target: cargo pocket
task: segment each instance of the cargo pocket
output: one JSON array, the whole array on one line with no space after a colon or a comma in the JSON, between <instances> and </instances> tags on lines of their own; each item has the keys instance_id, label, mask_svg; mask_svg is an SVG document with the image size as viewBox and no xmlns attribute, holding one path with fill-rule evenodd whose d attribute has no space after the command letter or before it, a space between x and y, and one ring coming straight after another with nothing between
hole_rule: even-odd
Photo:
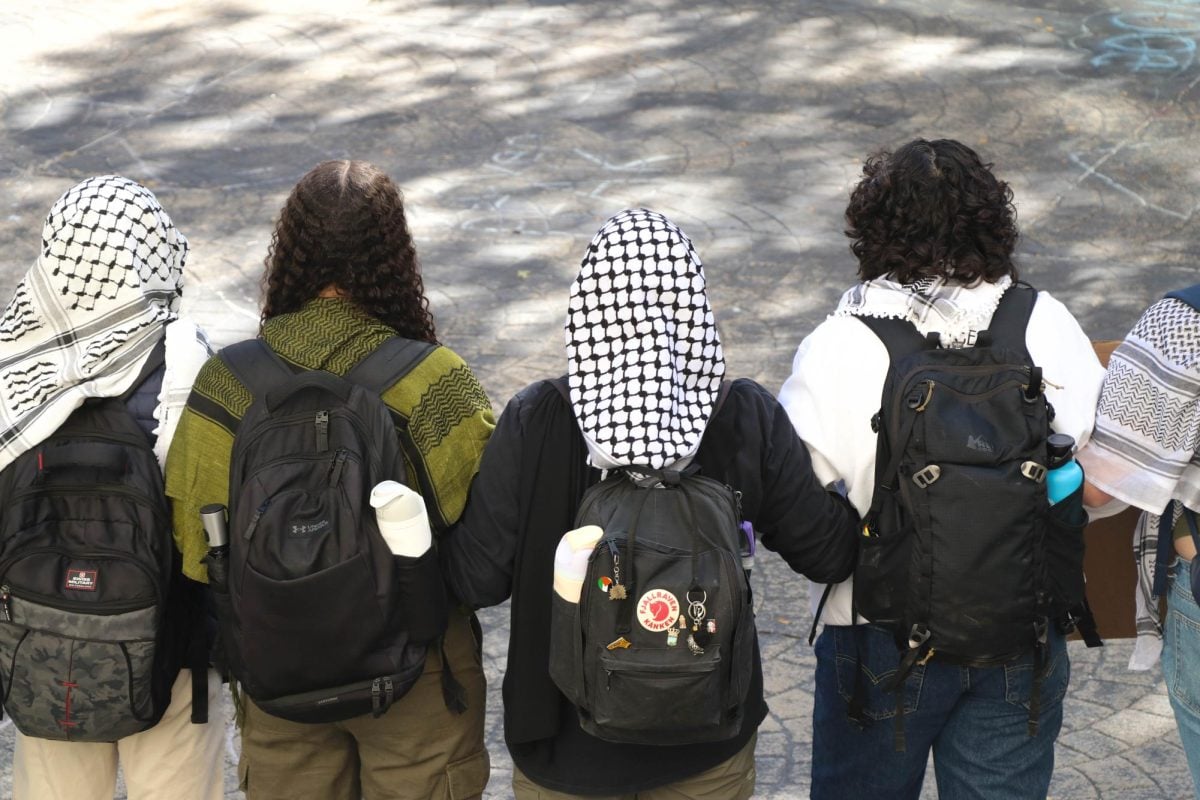
<instances>
[{"instance_id":1,"label":"cargo pocket","mask_svg":"<svg viewBox=\"0 0 1200 800\"><path fill-rule=\"evenodd\" d=\"M552 592L551 631L549 655L550 660L549 669L551 678L570 703L578 707L584 707L583 643L579 615L579 605L563 599L557 592Z\"/></svg>"},{"instance_id":2,"label":"cargo pocket","mask_svg":"<svg viewBox=\"0 0 1200 800\"><path fill-rule=\"evenodd\" d=\"M490 759L486 749L471 756L448 764L446 768L447 800L472 800L481 796L488 782L490 771Z\"/></svg>"}]
</instances>

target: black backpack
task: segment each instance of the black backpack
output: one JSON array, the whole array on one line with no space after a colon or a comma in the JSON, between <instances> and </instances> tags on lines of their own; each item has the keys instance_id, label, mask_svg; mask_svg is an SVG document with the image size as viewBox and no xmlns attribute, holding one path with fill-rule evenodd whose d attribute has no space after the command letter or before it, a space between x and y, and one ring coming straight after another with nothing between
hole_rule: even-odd
<instances>
[{"instance_id":1,"label":"black backpack","mask_svg":"<svg viewBox=\"0 0 1200 800\"><path fill-rule=\"evenodd\" d=\"M381 535L368 499L373 486L384 480L407 481L406 460L416 464L418 456L411 437L397 435L398 426L406 431L406 419L393 415L379 396L432 352L434 345L395 337L388 340L342 378L325 371L292 369L259 338L224 348L219 356L255 398L236 429L231 459L228 584L213 586L221 623L222 648L227 665L254 702L265 712L297 722L331 722L370 713L380 716L413 685L423 670L427 648L446 628L447 605L434 550L416 559L393 556Z\"/></svg>"},{"instance_id":2,"label":"black backpack","mask_svg":"<svg viewBox=\"0 0 1200 800\"><path fill-rule=\"evenodd\" d=\"M903 682L913 665L930 657L970 666L996 666L1034 651L1035 679L1030 711L1030 735L1036 732L1039 691L1049 624L1066 631L1077 625L1090 644L1100 644L1084 602L1082 489L1051 507L1044 482L1048 459L1047 443L1053 411L1044 395L1041 369L1033 364L1025 345L1025 331L1037 292L1022 283L1005 292L988 328L970 348L940 349L937 333L923 338L910 323L899 319L860 318L887 346L891 362L873 428L878 434L875 486L854 575L853 598L856 613L892 631L902 654L890 687L897 690L897 746L902 749ZM851 715L861 717L862 675L851 702Z\"/></svg>"},{"instance_id":3,"label":"black backpack","mask_svg":"<svg viewBox=\"0 0 1200 800\"><path fill-rule=\"evenodd\" d=\"M196 681L206 686L200 587L182 577L180 556L173 541L170 509L152 442L128 410L125 401L163 362L163 345L160 340L130 391L123 397L89 399L49 438L22 454L0 473L0 670L4 707L22 733L39 738L86 742L111 742L147 729L159 721L170 702L172 684L186 659L192 658ZM199 693L192 721L206 721L206 692Z\"/></svg>"},{"instance_id":4,"label":"black backpack","mask_svg":"<svg viewBox=\"0 0 1200 800\"><path fill-rule=\"evenodd\" d=\"M724 484L698 474L694 466L680 472L637 467L636 471L659 480L657 488L637 483L623 470L615 470L584 493L574 526L597 525L605 531L591 556L579 604L571 603L553 592L550 670L553 681L577 709L582 730L605 741L660 745L717 741L732 738L740 731L752 672L756 633L749 581L740 559L747 543L740 527L740 494ZM554 383L565 396L565 384Z\"/></svg>"}]
</instances>

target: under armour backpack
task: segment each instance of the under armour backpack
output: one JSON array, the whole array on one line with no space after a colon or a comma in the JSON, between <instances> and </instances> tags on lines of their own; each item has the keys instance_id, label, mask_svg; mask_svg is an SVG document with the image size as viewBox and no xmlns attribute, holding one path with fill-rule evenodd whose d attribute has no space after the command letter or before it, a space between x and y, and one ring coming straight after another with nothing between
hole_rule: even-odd
<instances>
[{"instance_id":1,"label":"under armour backpack","mask_svg":"<svg viewBox=\"0 0 1200 800\"><path fill-rule=\"evenodd\" d=\"M49 739L86 742L111 742L152 727L163 715L199 622L188 614L201 606L189 601L174 540L162 475L150 439L126 407L126 397L88 399L46 440L17 457L0 475L0 672L4 708L24 735ZM164 362L161 341L134 384L135 389Z\"/></svg>"},{"instance_id":2,"label":"under armour backpack","mask_svg":"<svg viewBox=\"0 0 1200 800\"><path fill-rule=\"evenodd\" d=\"M1047 440L1054 412L1045 398L1041 368L1034 365L1025 347L1025 331L1037 294L1023 283L1007 290L986 331L968 348L941 348L936 333L923 338L910 323L898 319L860 318L887 346L891 361L873 428L879 433L873 503L865 517L852 598L858 614L892 631L903 656L892 684L898 689L918 659L936 658L957 664L988 666L1003 664L1032 651L1042 655L1050 623L1067 629L1083 615L1082 529L1087 519L1081 503L1081 491L1051 507L1044 482L1048 460ZM1036 695L1031 707L1031 729L1036 727Z\"/></svg>"},{"instance_id":3,"label":"under armour backpack","mask_svg":"<svg viewBox=\"0 0 1200 800\"><path fill-rule=\"evenodd\" d=\"M227 585L213 585L221 621L222 647L227 664L250 698L265 712L297 722L331 722L370 713L381 715L412 686L423 670L427 648L446 628L447 605L434 550L416 559L394 556L381 535L368 499L373 486L385 480L407 481L406 461L417 464L419 456L401 417L395 417L379 396L433 351L434 345L398 338L388 340L342 378L326 371L293 369L258 338L225 348L219 356L255 398L236 429L231 458L229 543Z\"/></svg>"},{"instance_id":4,"label":"under armour backpack","mask_svg":"<svg viewBox=\"0 0 1200 800\"><path fill-rule=\"evenodd\" d=\"M605 741L647 744L682 744L730 739L740 731L753 667L756 632L748 578L741 561L746 541L740 525L739 492L690 468L680 471L635 467L636 472L653 479L639 481L623 470L616 470L584 492L574 526L598 525L604 532L590 559L578 605L553 594L550 673L559 690L577 707L581 728Z\"/></svg>"}]
</instances>

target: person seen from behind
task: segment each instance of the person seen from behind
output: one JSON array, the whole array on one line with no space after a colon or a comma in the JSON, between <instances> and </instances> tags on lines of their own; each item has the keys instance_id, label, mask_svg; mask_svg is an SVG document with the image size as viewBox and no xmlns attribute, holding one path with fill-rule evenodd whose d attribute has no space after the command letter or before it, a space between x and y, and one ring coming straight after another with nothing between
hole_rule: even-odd
<instances>
[{"instance_id":1,"label":"person seen from behind","mask_svg":"<svg viewBox=\"0 0 1200 800\"><path fill-rule=\"evenodd\" d=\"M1149 306L1110 357L1099 399L1094 434L1077 458L1086 471L1084 502L1100 517L1132 505L1142 510L1132 537L1137 564L1136 621L1137 640L1128 666L1134 670L1150 670L1161 657L1165 682L1192 777L1195 795L1200 798L1200 671L1195 667L1200 653L1200 610L1195 593L1200 582L1196 567L1195 509L1200 509L1200 346L1196 345L1200 330L1200 286L1171 293ZM1166 614L1161 619L1158 612L1159 598L1166 597Z\"/></svg>"},{"instance_id":2,"label":"person seen from behind","mask_svg":"<svg viewBox=\"0 0 1200 800\"><path fill-rule=\"evenodd\" d=\"M459 518L493 421L488 397L466 363L438 341L399 188L383 171L367 162L342 160L320 163L301 178L283 204L266 258L260 339L270 350L272 365L316 388L340 383L328 375L343 376L398 338L426 344L404 374L380 393L389 417L383 423L403 452L407 484L419 490L434 537ZM304 797L325 800L481 797L490 769L483 735L485 688L477 623L471 613L451 608L442 634L421 653L416 680L405 692L386 676L370 682L367 713L324 721L299 721L263 711L267 699L252 697L241 681L242 787L251 799ZM256 398L223 358L214 356L201 370L172 449L167 478L186 567L197 580L206 579L200 509L210 504L231 505L230 471L235 435ZM369 624L383 626L398 655L412 652L413 641L401 638L433 610L435 597L380 616L372 598L391 588L377 585L381 576L399 575L407 561L393 549L380 559L381 542L371 539L366 550L322 573L315 580L360 575L330 596L299 591L296 603L311 603L312 614L362 608L342 629L319 632L326 644L317 647L315 621L306 610L281 606L268 592L257 608L235 608L232 618L243 627L252 616L296 658L277 667L302 679L345 657L338 649ZM297 552L314 543L353 542L359 525L333 525L322 513L325 494L301 492L299 499L267 498L254 518L269 519L269 505L296 502L301 510L279 527L230 526L229 536L253 543L249 558ZM312 455L338 499L352 491L339 478L365 474L366 465L340 451ZM318 410L312 428L322 451L343 424ZM244 570L260 584L271 562L247 560ZM235 641L230 650L246 660L259 641ZM369 441L361 458L375 461L383 442ZM259 409L284 400L267 391ZM275 479L268 464L259 474L264 484ZM319 703L347 700L333 690ZM280 592L298 582L294 580L271 583ZM275 618L262 617L262 604L272 604ZM255 649L258 659L270 660L275 654ZM374 514L364 503L354 514Z\"/></svg>"},{"instance_id":3,"label":"person seen from behind","mask_svg":"<svg viewBox=\"0 0 1200 800\"><path fill-rule=\"evenodd\" d=\"M767 714L756 637L746 643L745 682L732 731L709 737L683 726L659 735L656 725L686 718L693 704L718 709L723 677L738 669L736 649L716 651L716 637L740 624L718 610L717 596L744 579L740 562L721 584L702 558L677 549L638 550L631 541L652 539L662 518L645 509L671 508L672 473L695 474L737 491L744 528L760 532L762 544L780 554L792 569L818 581L841 581L852 567L858 518L841 497L823 490L782 408L766 390L747 378L725 383L725 361L699 258L689 238L670 220L655 211L631 208L609 219L589 243L568 300L565 379L536 381L510 400L489 443L463 517L443 541L444 569L453 592L472 608L496 605L511 597L511 627L504 684L504 732L514 764L513 792L519 800L600 796L607 798L749 798L754 791L756 730ZM569 538L586 491L624 490L631 480L647 490L629 528L598 530L577 555L588 556L597 536L606 536L590 561L609 571L574 587L577 606L563 598L555 555ZM610 717L580 709L559 687L570 651L554 652L551 609L564 609L574 625L573 607L611 609L618 619L611 629L593 631L584 646L610 668L587 678L608 701L627 710ZM708 580L713 593L639 580L633 573L663 575L673 567L686 577L689 564L695 581ZM711 690L694 693L693 677L712 674ZM634 718L642 730L611 732Z\"/></svg>"},{"instance_id":4,"label":"person seen from behind","mask_svg":"<svg viewBox=\"0 0 1200 800\"><path fill-rule=\"evenodd\" d=\"M42 445L83 407L99 408L103 398L116 398L130 418L121 435L143 436L160 472L195 374L210 352L204 334L179 312L189 244L149 189L127 178L108 175L89 178L69 189L52 205L43 229L40 255L21 281L0 322L0 468L4 468L3 523L0 557L4 614L0 626L0 647L6 653L0 671L8 716L18 721L13 762L13 796L22 800L109 800L116 791L119 766L130 800L217 799L223 797L224 724L218 674L207 668L208 645L202 586L183 578L176 563L159 607L144 592L123 602L117 592L130 591L133 562L128 527L83 531L61 524L53 532L28 530L14 537L10 522L20 515L17 492L27 496L41 485L59 485L57 500L69 509L100 470L90 470L80 444L59 464ZM152 687L146 684L145 641L122 643L118 664L111 652L135 616L154 612L165 616L154 668L170 699L153 727L110 740L95 727L124 717L133 708L146 715ZM53 533L54 564L42 563L55 577L35 595L24 591L40 553L21 539L45 541ZM12 487L9 480L21 457L37 450L39 476L34 485ZM140 531L164 539L156 544L179 560L165 518L161 529ZM52 714L56 728L26 735L32 719ZM100 430L98 438L117 436L115 430ZM161 476L154 476L155 489L161 499ZM104 506L118 515L122 506Z\"/></svg>"},{"instance_id":5,"label":"person seen from behind","mask_svg":"<svg viewBox=\"0 0 1200 800\"><path fill-rule=\"evenodd\" d=\"M1040 442L1046 426L1042 393L1053 409L1053 430L1087 441L1102 371L1086 335L1064 305L1049 294L1018 285L1013 255L1018 233L1011 190L973 150L957 140L917 140L867 158L844 215L860 281L844 293L832 314L801 342L780 398L809 450L820 481L844 480L850 499L866 520L855 577L832 586L818 616L824 627L816 643L817 668L813 722L812 797L818 800L855 797L918 798L931 749L939 795L948 798L1044 798L1049 784L1070 670L1065 643L1056 621L1039 615L1021 634L1029 640L1015 656L957 660L945 656L936 631L952 617L960 628L987 635L981 623L996 607L1019 601L1031 607L1040 595L1030 586L976 608L967 593L941 618L897 631L854 612L868 604L905 608L906 598L930 598L938 587L995 594L995 587L978 586L980 571L1009 552L1005 542L1035 540L1047 500L1037 488L1047 461L1045 450L1033 453L1014 483L1041 505L1022 510L1018 528L995 530L995 541L970 558L941 557L935 546L889 562L888 555L922 530L945 531L945 540L964 542L995 519L996 497L970 498L971 464L895 465L897 456L910 446L960 448L981 466L1025 441ZM1002 396L1039 420L1044 430L1030 433L1019 419L997 428L959 429L974 419L970 410L939 418L954 394L928 382L901 407L880 407L890 362L888 345L866 324L888 326L911 339L914 351L985 347L1000 336L999 310L1033 302L1023 334L1011 332L1007 351L1032 360L1044 381L1026 365L1016 364ZM888 498L877 482L923 504L912 527L881 539L872 501ZM922 427L892 454L879 441L890 419L915 418L930 404ZM937 492L966 492L941 508ZM862 574L885 575L882 580L856 587ZM919 567L920 575L894 589L894 583ZM818 606L826 587L813 586L813 606ZM1026 570L1001 567L998 575L1024 575ZM1015 429L1011 442L997 435ZM893 562L900 572L883 572Z\"/></svg>"}]
</instances>

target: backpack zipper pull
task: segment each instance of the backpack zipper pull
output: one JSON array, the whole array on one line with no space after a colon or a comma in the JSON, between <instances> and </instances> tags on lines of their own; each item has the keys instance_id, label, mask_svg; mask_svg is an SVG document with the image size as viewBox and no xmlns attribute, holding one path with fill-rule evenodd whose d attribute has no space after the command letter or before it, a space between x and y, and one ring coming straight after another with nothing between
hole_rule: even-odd
<instances>
[{"instance_id":1,"label":"backpack zipper pull","mask_svg":"<svg viewBox=\"0 0 1200 800\"><path fill-rule=\"evenodd\" d=\"M10 604L11 596L11 591L9 585L4 585L0 587L0 612L2 612L3 620L7 622L12 622L11 608Z\"/></svg>"},{"instance_id":2,"label":"backpack zipper pull","mask_svg":"<svg viewBox=\"0 0 1200 800\"><path fill-rule=\"evenodd\" d=\"M266 499L257 509L251 519L244 534L244 539L248 540L251 539L260 520L270 504L270 499Z\"/></svg>"},{"instance_id":3,"label":"backpack zipper pull","mask_svg":"<svg viewBox=\"0 0 1200 800\"><path fill-rule=\"evenodd\" d=\"M329 482L331 487L337 487L348 455L346 448L339 448L330 467Z\"/></svg>"},{"instance_id":4,"label":"backpack zipper pull","mask_svg":"<svg viewBox=\"0 0 1200 800\"><path fill-rule=\"evenodd\" d=\"M317 451L324 451L328 449L329 443L328 429L329 429L329 410L318 410L315 416L315 423L317 446Z\"/></svg>"}]
</instances>

